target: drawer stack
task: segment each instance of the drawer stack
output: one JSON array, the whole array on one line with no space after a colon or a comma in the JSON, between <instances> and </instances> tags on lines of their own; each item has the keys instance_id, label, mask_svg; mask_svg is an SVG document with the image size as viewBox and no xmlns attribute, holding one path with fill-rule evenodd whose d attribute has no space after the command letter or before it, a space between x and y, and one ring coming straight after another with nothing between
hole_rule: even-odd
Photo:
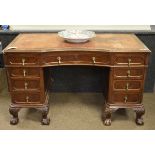
<instances>
[{"instance_id":1,"label":"drawer stack","mask_svg":"<svg viewBox=\"0 0 155 155\"><path fill-rule=\"evenodd\" d=\"M111 116L113 112L120 108L129 108L133 109L136 113L136 117L135 121L137 125L142 125L144 124L142 116L144 115L145 111L144 107L142 103L143 94L145 77L146 71L148 64L148 53L142 53L144 52L139 53L133 52L134 53L126 52L127 53L122 52L124 53L115 53L112 57L111 61L111 65L109 77L110 77L109 86L108 97L107 95L105 107L103 115L104 124L108 126L111 125Z\"/></svg>"},{"instance_id":2,"label":"drawer stack","mask_svg":"<svg viewBox=\"0 0 155 155\"><path fill-rule=\"evenodd\" d=\"M6 62L7 72L9 84L9 89L11 93L12 103L16 106L28 106L39 105L43 104L45 98L44 94L44 85L42 86L41 84L43 80L43 71L42 69L38 67L39 61L38 55L34 56L36 55L31 56L31 54L8 54L6 58L5 57Z\"/></svg>"},{"instance_id":3,"label":"drawer stack","mask_svg":"<svg viewBox=\"0 0 155 155\"><path fill-rule=\"evenodd\" d=\"M111 90L110 90L112 95L110 98L110 103L124 106L127 106L135 104L140 104L142 101L142 95L143 91L145 74L146 66L146 55L142 53L141 55L129 53L125 54L115 54L113 58L113 62L114 66L112 70L111 79L111 86L112 84Z\"/></svg>"}]
</instances>

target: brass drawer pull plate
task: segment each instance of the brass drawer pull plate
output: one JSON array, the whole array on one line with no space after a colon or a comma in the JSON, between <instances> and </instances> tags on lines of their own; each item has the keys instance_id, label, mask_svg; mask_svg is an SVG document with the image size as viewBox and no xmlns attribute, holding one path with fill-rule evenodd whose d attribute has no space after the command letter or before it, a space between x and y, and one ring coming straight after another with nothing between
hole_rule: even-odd
<instances>
[{"instance_id":1,"label":"brass drawer pull plate","mask_svg":"<svg viewBox=\"0 0 155 155\"><path fill-rule=\"evenodd\" d=\"M128 97L126 95L124 98L124 102L127 103Z\"/></svg>"},{"instance_id":2,"label":"brass drawer pull plate","mask_svg":"<svg viewBox=\"0 0 155 155\"><path fill-rule=\"evenodd\" d=\"M57 57L58 63L59 64L61 64L61 57Z\"/></svg>"},{"instance_id":3,"label":"brass drawer pull plate","mask_svg":"<svg viewBox=\"0 0 155 155\"><path fill-rule=\"evenodd\" d=\"M26 70L23 70L23 75L25 78L26 74Z\"/></svg>"},{"instance_id":4,"label":"brass drawer pull plate","mask_svg":"<svg viewBox=\"0 0 155 155\"><path fill-rule=\"evenodd\" d=\"M96 62L96 58L94 57L92 57L93 63L94 65Z\"/></svg>"},{"instance_id":5,"label":"brass drawer pull plate","mask_svg":"<svg viewBox=\"0 0 155 155\"><path fill-rule=\"evenodd\" d=\"M29 97L27 95L26 100L27 104L29 101Z\"/></svg>"},{"instance_id":6,"label":"brass drawer pull plate","mask_svg":"<svg viewBox=\"0 0 155 155\"><path fill-rule=\"evenodd\" d=\"M129 83L126 83L126 91L130 90L129 89Z\"/></svg>"},{"instance_id":7,"label":"brass drawer pull plate","mask_svg":"<svg viewBox=\"0 0 155 155\"><path fill-rule=\"evenodd\" d=\"M26 91L28 88L28 83L26 82L24 83L25 89Z\"/></svg>"},{"instance_id":8,"label":"brass drawer pull plate","mask_svg":"<svg viewBox=\"0 0 155 155\"><path fill-rule=\"evenodd\" d=\"M25 64L25 59L23 57L22 62L23 67Z\"/></svg>"},{"instance_id":9,"label":"brass drawer pull plate","mask_svg":"<svg viewBox=\"0 0 155 155\"><path fill-rule=\"evenodd\" d=\"M129 69L127 72L127 77L130 77L131 75L131 73Z\"/></svg>"},{"instance_id":10,"label":"brass drawer pull plate","mask_svg":"<svg viewBox=\"0 0 155 155\"><path fill-rule=\"evenodd\" d=\"M131 59L129 57L128 62L128 66L132 65L131 64Z\"/></svg>"}]
</instances>

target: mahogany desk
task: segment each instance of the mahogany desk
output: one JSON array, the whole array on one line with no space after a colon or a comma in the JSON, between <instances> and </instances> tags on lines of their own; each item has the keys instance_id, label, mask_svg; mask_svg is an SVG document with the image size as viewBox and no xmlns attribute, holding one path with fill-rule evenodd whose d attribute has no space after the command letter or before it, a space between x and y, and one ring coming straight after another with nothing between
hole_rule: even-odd
<instances>
[{"instance_id":1,"label":"mahogany desk","mask_svg":"<svg viewBox=\"0 0 155 155\"><path fill-rule=\"evenodd\" d=\"M42 118L41 122L45 125L49 124L50 120L47 116L49 108L48 99L49 101L48 92L48 87L51 82L48 74L50 74L49 67L67 65L81 65L81 67L85 65L107 68L109 68L107 83L106 93L104 94L105 98L105 104L103 104L104 109L103 114L103 120L105 125L111 125L111 114L119 108L132 108L136 113L136 123L142 126L143 122L142 116L145 111L142 103L144 83L150 50L133 34L97 34L97 37L88 42L79 44L74 44L66 42L56 34L45 33L35 34L21 34L15 38L15 40L4 49L4 61L7 72L8 84L11 97L10 113L13 116L10 122L12 124L17 124L19 120L18 115L18 111L22 108L39 108L42 112Z\"/></svg>"}]
</instances>

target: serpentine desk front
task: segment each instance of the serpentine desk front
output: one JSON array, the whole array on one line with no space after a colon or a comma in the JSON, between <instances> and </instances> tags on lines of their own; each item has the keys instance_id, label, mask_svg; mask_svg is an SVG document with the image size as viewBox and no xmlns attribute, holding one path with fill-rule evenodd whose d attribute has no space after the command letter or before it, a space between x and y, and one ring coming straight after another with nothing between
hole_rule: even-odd
<instances>
[{"instance_id":1,"label":"serpentine desk front","mask_svg":"<svg viewBox=\"0 0 155 155\"><path fill-rule=\"evenodd\" d=\"M109 68L107 84L105 95L105 104L103 103L104 110L103 113L103 120L105 125L111 125L111 113L120 108L132 108L136 113L136 123L142 126L143 122L142 116L145 111L142 102L145 76L148 65L148 58L151 51L133 34L97 34L97 36L91 40L85 43L75 44L66 42L55 33L36 33L32 34L21 34L16 37L14 41L5 48L3 52L4 56L5 67L7 71L8 84L11 97L11 102L9 110L13 117L11 119L10 124L17 124L19 120L18 113L21 108L36 108L42 110L42 118L41 122L45 125L49 124L50 120L47 116L48 115L49 105L48 88L50 81L48 68L53 66L72 65L80 65L81 67L85 65L107 68Z\"/></svg>"}]
</instances>

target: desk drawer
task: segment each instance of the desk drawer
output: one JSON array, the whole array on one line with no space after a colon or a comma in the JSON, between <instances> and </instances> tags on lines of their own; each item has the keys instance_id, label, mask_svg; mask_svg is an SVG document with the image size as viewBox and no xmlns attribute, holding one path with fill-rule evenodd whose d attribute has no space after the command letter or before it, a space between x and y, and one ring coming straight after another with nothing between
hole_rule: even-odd
<instances>
[{"instance_id":1,"label":"desk drawer","mask_svg":"<svg viewBox=\"0 0 155 155\"><path fill-rule=\"evenodd\" d=\"M39 63L38 59L38 55L24 54L18 54L14 53L16 54L8 54L6 57L6 65L17 66L33 66L38 64Z\"/></svg>"},{"instance_id":2,"label":"desk drawer","mask_svg":"<svg viewBox=\"0 0 155 155\"><path fill-rule=\"evenodd\" d=\"M103 53L98 54L94 53L94 54L87 53L83 54L79 53L80 54L76 53L76 55L73 51L73 53L69 53L63 54L65 53L55 54L49 54L45 55L42 59L43 64L47 65L54 64L52 65L74 64L104 64L108 65L110 62L110 58L109 54L104 54L106 53L102 54Z\"/></svg>"},{"instance_id":3,"label":"desk drawer","mask_svg":"<svg viewBox=\"0 0 155 155\"><path fill-rule=\"evenodd\" d=\"M141 55L137 54L116 54L114 58L114 64L117 65L122 65L131 66L140 65L144 65L145 63L145 59L144 54L139 54Z\"/></svg>"},{"instance_id":4,"label":"desk drawer","mask_svg":"<svg viewBox=\"0 0 155 155\"><path fill-rule=\"evenodd\" d=\"M142 87L142 81L138 81L132 80L131 81L127 80L123 81L125 80L116 80L115 82L114 80L113 90L118 91L140 91Z\"/></svg>"},{"instance_id":5,"label":"desk drawer","mask_svg":"<svg viewBox=\"0 0 155 155\"><path fill-rule=\"evenodd\" d=\"M144 77L144 68L114 68L114 78L117 79L143 79Z\"/></svg>"},{"instance_id":6,"label":"desk drawer","mask_svg":"<svg viewBox=\"0 0 155 155\"><path fill-rule=\"evenodd\" d=\"M13 78L14 77L20 77L24 78L35 77L40 77L40 69L38 68L7 68L9 76Z\"/></svg>"},{"instance_id":7,"label":"desk drawer","mask_svg":"<svg viewBox=\"0 0 155 155\"><path fill-rule=\"evenodd\" d=\"M95 64L93 65L98 64L102 64L109 65L110 63L110 58L109 54L104 54L106 53L102 54L104 53L96 54L97 53L93 54L79 54L78 57L78 61L80 61L82 63L91 64Z\"/></svg>"},{"instance_id":8,"label":"desk drawer","mask_svg":"<svg viewBox=\"0 0 155 155\"><path fill-rule=\"evenodd\" d=\"M45 56L44 56L42 60L43 64L48 65L53 64L54 65L58 65L68 63L66 64L71 63L77 60L77 57L74 55L68 55L70 54L66 55L68 54L64 55L60 54L55 55L49 54Z\"/></svg>"},{"instance_id":9,"label":"desk drawer","mask_svg":"<svg viewBox=\"0 0 155 155\"><path fill-rule=\"evenodd\" d=\"M141 95L138 93L125 93L119 92L114 92L113 95L112 99L113 97L113 102L116 104L137 104L141 103Z\"/></svg>"},{"instance_id":10,"label":"desk drawer","mask_svg":"<svg viewBox=\"0 0 155 155\"><path fill-rule=\"evenodd\" d=\"M24 92L13 92L12 95L12 102L15 104L40 104L40 94L38 93L34 93L30 92L32 93Z\"/></svg>"},{"instance_id":11,"label":"desk drawer","mask_svg":"<svg viewBox=\"0 0 155 155\"><path fill-rule=\"evenodd\" d=\"M25 80L21 79L13 80L11 78L11 85L12 91L39 91L40 89L40 80Z\"/></svg>"}]
</instances>

